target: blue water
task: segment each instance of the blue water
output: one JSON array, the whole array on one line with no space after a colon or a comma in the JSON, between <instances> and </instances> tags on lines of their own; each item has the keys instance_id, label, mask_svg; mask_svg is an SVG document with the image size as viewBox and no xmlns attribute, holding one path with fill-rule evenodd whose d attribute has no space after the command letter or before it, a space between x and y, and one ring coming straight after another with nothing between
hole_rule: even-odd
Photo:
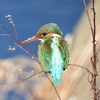
<instances>
[{"instance_id":1,"label":"blue water","mask_svg":"<svg viewBox=\"0 0 100 100\"><path fill-rule=\"evenodd\" d=\"M47 23L52 22L57 23L60 28L61 29L63 33L63 37L64 37L66 33L72 33L74 28L84 9L84 6L82 0L45 0L34 0L36 1L28 0L22 0L24 1L16 0L0 0L0 23L4 25L14 36L14 29L12 25L10 24L8 19L4 17L6 16L4 15L10 14L12 15L14 23L15 23L17 29L19 40L22 41L36 34L37 30L43 25ZM0 58L6 58L13 57L19 55L29 55L22 51L23 50L17 49L17 50L12 52L7 50L8 46L9 45L13 46L16 41L15 41L10 37L0 37ZM30 51L36 55L37 55L37 46L39 42L35 42L26 45L30 50ZM5 30L0 27L0 33L7 33ZM89 0L87 0L88 3Z\"/></svg>"}]
</instances>

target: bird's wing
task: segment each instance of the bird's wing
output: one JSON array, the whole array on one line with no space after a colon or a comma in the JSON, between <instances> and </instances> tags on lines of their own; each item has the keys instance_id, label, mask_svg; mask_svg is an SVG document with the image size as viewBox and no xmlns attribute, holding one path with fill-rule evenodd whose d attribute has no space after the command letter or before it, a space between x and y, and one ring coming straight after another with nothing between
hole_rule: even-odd
<instances>
[{"instance_id":1,"label":"bird's wing","mask_svg":"<svg viewBox=\"0 0 100 100\"><path fill-rule=\"evenodd\" d=\"M42 64L42 67L44 71L50 71L50 65L51 57L51 53L52 53L50 45L50 41L46 41L44 42L39 44L38 51L38 55L39 59Z\"/></svg>"},{"instance_id":2,"label":"bird's wing","mask_svg":"<svg viewBox=\"0 0 100 100\"><path fill-rule=\"evenodd\" d=\"M69 59L69 46L67 42L67 40L66 42L63 38L62 40L61 38L59 48L61 53L62 59L63 57L64 65L63 67L64 69L68 67Z\"/></svg>"}]
</instances>

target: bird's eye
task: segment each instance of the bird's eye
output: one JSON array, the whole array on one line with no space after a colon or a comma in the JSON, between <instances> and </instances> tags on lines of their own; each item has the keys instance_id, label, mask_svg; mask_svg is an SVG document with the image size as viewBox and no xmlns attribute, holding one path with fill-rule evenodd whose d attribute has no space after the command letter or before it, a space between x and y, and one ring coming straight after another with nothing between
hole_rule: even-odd
<instances>
[{"instance_id":1,"label":"bird's eye","mask_svg":"<svg viewBox=\"0 0 100 100\"><path fill-rule=\"evenodd\" d=\"M44 36L48 33L44 32L43 35Z\"/></svg>"}]
</instances>

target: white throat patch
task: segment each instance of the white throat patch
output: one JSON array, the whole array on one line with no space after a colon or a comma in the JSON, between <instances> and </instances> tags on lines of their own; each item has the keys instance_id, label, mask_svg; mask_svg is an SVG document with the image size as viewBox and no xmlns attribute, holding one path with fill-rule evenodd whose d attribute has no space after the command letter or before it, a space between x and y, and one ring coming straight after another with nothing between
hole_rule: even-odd
<instances>
[{"instance_id":1,"label":"white throat patch","mask_svg":"<svg viewBox=\"0 0 100 100\"><path fill-rule=\"evenodd\" d=\"M57 37L61 37L61 36L57 34L55 34L51 35L55 37L56 35Z\"/></svg>"}]
</instances>

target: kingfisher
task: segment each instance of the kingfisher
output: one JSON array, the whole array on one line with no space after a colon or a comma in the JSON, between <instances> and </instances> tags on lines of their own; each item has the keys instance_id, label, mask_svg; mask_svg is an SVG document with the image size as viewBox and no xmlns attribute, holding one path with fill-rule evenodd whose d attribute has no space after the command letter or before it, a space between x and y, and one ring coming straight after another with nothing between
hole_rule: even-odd
<instances>
[{"instance_id":1,"label":"kingfisher","mask_svg":"<svg viewBox=\"0 0 100 100\"><path fill-rule=\"evenodd\" d=\"M64 70L68 67L69 59L69 46L67 42L67 41L62 38L62 33L60 29L57 25L56 23L50 23L43 25L38 31L36 35L20 43L23 44L24 44L35 41L35 40L39 40L41 41L38 47L38 56L40 63L41 61L42 69L46 72L50 72L50 74L52 78L53 82L55 85L59 85L61 81L62 77L63 70Z\"/></svg>"}]
</instances>

